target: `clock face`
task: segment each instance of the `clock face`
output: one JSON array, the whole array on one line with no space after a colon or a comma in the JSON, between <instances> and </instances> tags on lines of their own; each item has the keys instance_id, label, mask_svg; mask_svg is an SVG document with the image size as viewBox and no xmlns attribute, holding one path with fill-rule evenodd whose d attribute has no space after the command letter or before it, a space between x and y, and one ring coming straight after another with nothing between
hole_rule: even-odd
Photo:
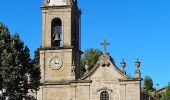
<instances>
[{"instance_id":1,"label":"clock face","mask_svg":"<svg viewBox=\"0 0 170 100\"><path fill-rule=\"evenodd\" d=\"M61 59L55 58L54 57L51 61L51 68L54 69L60 69L62 67L62 63Z\"/></svg>"}]
</instances>

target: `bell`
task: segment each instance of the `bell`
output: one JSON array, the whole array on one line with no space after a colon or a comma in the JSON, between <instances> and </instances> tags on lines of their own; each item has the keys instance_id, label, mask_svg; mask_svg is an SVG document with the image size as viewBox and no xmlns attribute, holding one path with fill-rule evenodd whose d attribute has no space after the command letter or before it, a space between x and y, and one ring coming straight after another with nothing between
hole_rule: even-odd
<instances>
[{"instance_id":1,"label":"bell","mask_svg":"<svg viewBox=\"0 0 170 100\"><path fill-rule=\"evenodd\" d=\"M56 41L60 41L60 38L59 37L55 37L54 41L55 40Z\"/></svg>"},{"instance_id":2,"label":"bell","mask_svg":"<svg viewBox=\"0 0 170 100\"><path fill-rule=\"evenodd\" d=\"M55 37L54 41L60 41L60 39L59 34L56 34Z\"/></svg>"}]
</instances>

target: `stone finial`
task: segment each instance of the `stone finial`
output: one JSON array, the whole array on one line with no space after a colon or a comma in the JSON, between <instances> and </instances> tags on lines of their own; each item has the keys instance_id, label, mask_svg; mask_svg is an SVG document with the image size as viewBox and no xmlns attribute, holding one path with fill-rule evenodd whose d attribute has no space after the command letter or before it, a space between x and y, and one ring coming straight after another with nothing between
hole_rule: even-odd
<instances>
[{"instance_id":1,"label":"stone finial","mask_svg":"<svg viewBox=\"0 0 170 100\"><path fill-rule=\"evenodd\" d=\"M140 78L141 76L141 74L139 68L141 63L137 57L137 60L135 62L136 69L135 74L135 78Z\"/></svg>"},{"instance_id":2,"label":"stone finial","mask_svg":"<svg viewBox=\"0 0 170 100\"><path fill-rule=\"evenodd\" d=\"M156 84L156 90L159 90L159 84Z\"/></svg>"},{"instance_id":3,"label":"stone finial","mask_svg":"<svg viewBox=\"0 0 170 100\"><path fill-rule=\"evenodd\" d=\"M89 70L89 65L86 64L84 67L85 67L87 73Z\"/></svg>"},{"instance_id":4,"label":"stone finial","mask_svg":"<svg viewBox=\"0 0 170 100\"><path fill-rule=\"evenodd\" d=\"M126 64L123 58L120 64L122 68L122 72L126 74L126 72L124 68L126 67Z\"/></svg>"},{"instance_id":5,"label":"stone finial","mask_svg":"<svg viewBox=\"0 0 170 100\"><path fill-rule=\"evenodd\" d=\"M142 62L140 62L138 58L137 57L137 61L135 61L135 65L138 70L140 66L140 64Z\"/></svg>"},{"instance_id":6,"label":"stone finial","mask_svg":"<svg viewBox=\"0 0 170 100\"><path fill-rule=\"evenodd\" d=\"M84 67L87 73L89 70L89 66L87 58L85 61L85 66Z\"/></svg>"}]
</instances>

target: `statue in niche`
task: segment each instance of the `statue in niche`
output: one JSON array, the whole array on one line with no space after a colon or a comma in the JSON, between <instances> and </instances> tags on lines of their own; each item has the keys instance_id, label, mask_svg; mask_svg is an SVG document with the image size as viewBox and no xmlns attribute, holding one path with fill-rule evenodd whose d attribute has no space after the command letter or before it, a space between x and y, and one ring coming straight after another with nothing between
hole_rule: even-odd
<instances>
[{"instance_id":1,"label":"statue in niche","mask_svg":"<svg viewBox=\"0 0 170 100\"><path fill-rule=\"evenodd\" d=\"M53 38L54 36L53 41L56 42L56 46L60 47L58 46L60 46L60 41L61 41L60 37L61 33L61 26L58 25L54 26L53 31Z\"/></svg>"}]
</instances>

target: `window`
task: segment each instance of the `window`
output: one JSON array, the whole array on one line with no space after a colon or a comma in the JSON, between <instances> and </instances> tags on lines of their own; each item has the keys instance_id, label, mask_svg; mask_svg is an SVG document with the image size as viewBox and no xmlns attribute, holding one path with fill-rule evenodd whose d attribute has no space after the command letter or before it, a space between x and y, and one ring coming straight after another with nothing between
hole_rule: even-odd
<instances>
[{"instance_id":1,"label":"window","mask_svg":"<svg viewBox=\"0 0 170 100\"><path fill-rule=\"evenodd\" d=\"M52 20L51 27L51 43L52 47L61 47L62 37L62 23L61 19L57 18L55 18Z\"/></svg>"},{"instance_id":2,"label":"window","mask_svg":"<svg viewBox=\"0 0 170 100\"><path fill-rule=\"evenodd\" d=\"M109 93L106 91L102 91L104 92L101 92L100 96L100 100L109 100Z\"/></svg>"}]
</instances>

